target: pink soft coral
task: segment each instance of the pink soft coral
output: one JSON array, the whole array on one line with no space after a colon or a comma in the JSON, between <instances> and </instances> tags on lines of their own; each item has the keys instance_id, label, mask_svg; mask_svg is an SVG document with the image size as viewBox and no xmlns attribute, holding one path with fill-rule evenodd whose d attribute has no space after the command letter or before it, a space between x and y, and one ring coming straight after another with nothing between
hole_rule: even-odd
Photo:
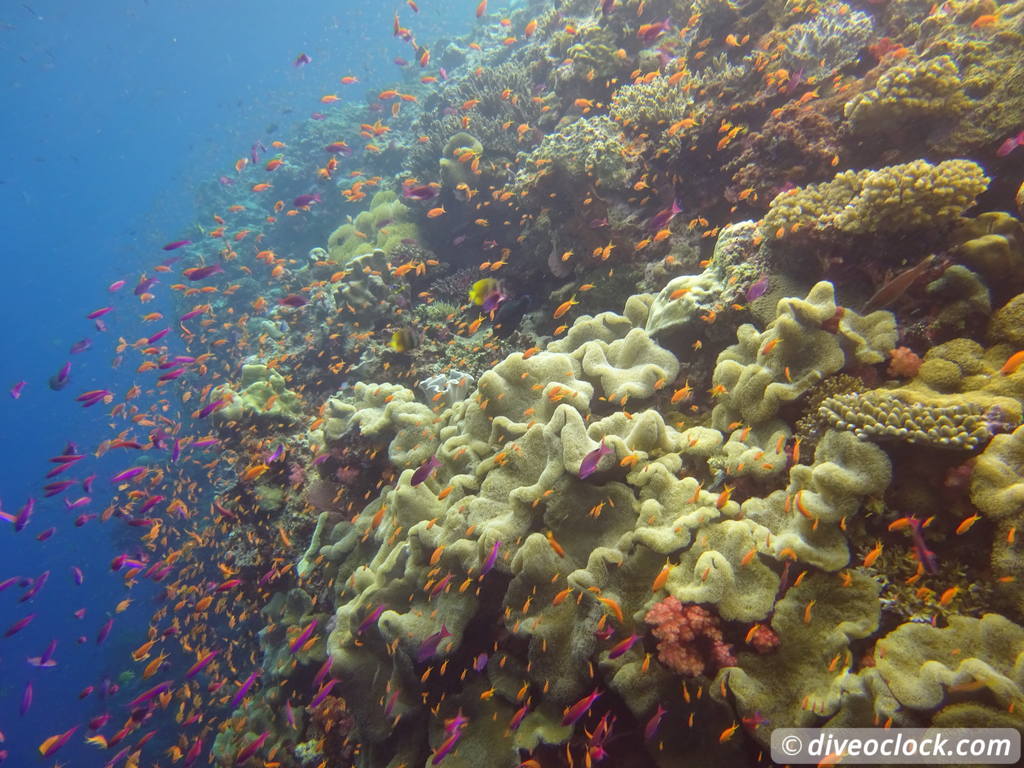
<instances>
[{"instance_id":1,"label":"pink soft coral","mask_svg":"<svg viewBox=\"0 0 1024 768\"><path fill-rule=\"evenodd\" d=\"M922 358L907 347L901 346L889 351L891 361L887 371L890 375L898 377L911 378L916 376L923 362Z\"/></svg>"},{"instance_id":2,"label":"pink soft coral","mask_svg":"<svg viewBox=\"0 0 1024 768\"><path fill-rule=\"evenodd\" d=\"M659 640L658 647L659 660L667 667L680 674L692 677L703 674L710 664L711 669L735 665L736 661L732 654L732 647L724 641L718 618L701 606L694 604L683 605L678 599L669 596L653 606L645 616L645 621L653 626L652 634Z\"/></svg>"}]
</instances>

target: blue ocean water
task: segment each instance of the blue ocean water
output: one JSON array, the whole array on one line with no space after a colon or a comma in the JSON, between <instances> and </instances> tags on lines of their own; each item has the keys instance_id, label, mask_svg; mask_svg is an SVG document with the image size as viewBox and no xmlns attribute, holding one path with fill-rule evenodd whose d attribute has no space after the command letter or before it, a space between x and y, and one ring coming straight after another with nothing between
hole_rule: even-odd
<instances>
[{"instance_id":1,"label":"blue ocean water","mask_svg":"<svg viewBox=\"0 0 1024 768\"><path fill-rule=\"evenodd\" d=\"M107 476L126 466L124 457L108 454L89 469L99 475L88 507L67 512L62 496L42 499L43 476L69 441L88 454L113 433L101 408L80 408L74 396L94 388L123 392L137 382L134 366L112 367L118 336L132 340L161 326L140 324L142 311L171 314L166 281L143 310L130 294L140 275L166 256L159 246L188 234L211 213L195 208L197 189L225 174L255 141L286 140L327 93L340 90L338 77L351 73L361 80L348 95L383 86L398 74L392 58L407 54L407 46L391 34L391 5L353 1L288 4L260 0L88 3L37 0L0 6L0 148L0 207L4 233L0 298L2 394L0 401L0 502L13 515L32 496L38 505L25 531L0 530L0 578L32 579L49 570L49 581L33 600L19 605L17 584L0 593L0 623L5 627L29 613L37 616L29 627L0 643L0 726L10 766L38 765L37 746L47 737L106 711L123 720L123 702L102 701L97 690L127 667L127 651L143 642L157 587L141 585L128 593L108 562L126 546L95 520L77 529L71 521L82 511L101 512L112 492ZM417 17L417 32L427 40L470 27L472 3L437 1ZM108 758L77 736L46 764L100 766ZM99 647L94 639L116 602L129 595L134 604L117 616L109 639ZM24 660L41 653L56 638L56 668L36 670ZM52 391L46 382L69 360L72 364L69 386ZM84 315L108 304L114 307L102 333ZM25 684L32 683L33 700L26 715L18 716ZM83 338L91 340L91 348L71 356L68 349ZM19 400L9 397L6 390L22 380L27 382ZM81 567L86 583L75 587L70 568ZM108 293L107 286L117 280L129 281L119 294ZM305 68L292 66L301 51L313 59ZM42 543L34 537L52 525L57 533ZM91 684L97 691L80 701L78 693ZM83 620L71 615L79 607L86 610Z\"/></svg>"}]
</instances>

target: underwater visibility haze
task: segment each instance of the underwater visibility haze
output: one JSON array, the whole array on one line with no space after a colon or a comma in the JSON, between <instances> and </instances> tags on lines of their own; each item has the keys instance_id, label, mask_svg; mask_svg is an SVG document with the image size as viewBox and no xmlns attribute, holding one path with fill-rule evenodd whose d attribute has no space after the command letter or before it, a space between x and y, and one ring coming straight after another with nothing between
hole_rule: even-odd
<instances>
[{"instance_id":1,"label":"underwater visibility haze","mask_svg":"<svg viewBox=\"0 0 1024 768\"><path fill-rule=\"evenodd\" d=\"M4 162L0 170L4 239L0 509L0 764L44 767L479 768L772 766L771 734L782 727L1024 727L1024 416L1024 3L989 0L471 0L69 3L42 0L0 7ZM822 764L858 764L833 753Z\"/></svg>"}]
</instances>

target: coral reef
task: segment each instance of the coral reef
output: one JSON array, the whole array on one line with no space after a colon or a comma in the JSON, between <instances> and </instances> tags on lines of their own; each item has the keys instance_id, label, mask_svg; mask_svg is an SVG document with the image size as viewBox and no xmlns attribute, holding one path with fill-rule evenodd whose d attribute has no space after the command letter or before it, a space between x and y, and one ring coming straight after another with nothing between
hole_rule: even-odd
<instances>
[{"instance_id":1,"label":"coral reef","mask_svg":"<svg viewBox=\"0 0 1024 768\"><path fill-rule=\"evenodd\" d=\"M760 226L765 237L780 239L790 233L802 232L815 235L844 234L862 234L872 232L898 233L951 225L985 189L989 180L977 164L967 160L947 160L935 165L922 160L876 170L842 172L829 182L791 190L776 196Z\"/></svg>"}]
</instances>

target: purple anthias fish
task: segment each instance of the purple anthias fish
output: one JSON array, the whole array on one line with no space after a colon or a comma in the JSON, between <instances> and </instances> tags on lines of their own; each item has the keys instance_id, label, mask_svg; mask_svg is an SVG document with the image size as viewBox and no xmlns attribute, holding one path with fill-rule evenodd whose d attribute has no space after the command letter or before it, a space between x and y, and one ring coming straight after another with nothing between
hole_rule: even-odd
<instances>
[{"instance_id":1,"label":"purple anthias fish","mask_svg":"<svg viewBox=\"0 0 1024 768\"><path fill-rule=\"evenodd\" d=\"M174 682L169 680L161 683L141 694L126 705L129 710L134 709L159 696L170 689Z\"/></svg>"},{"instance_id":2,"label":"purple anthias fish","mask_svg":"<svg viewBox=\"0 0 1024 768\"><path fill-rule=\"evenodd\" d=\"M277 447L271 455L267 458L265 463L270 464L278 460L282 456L284 451L284 447L283 443L279 443Z\"/></svg>"},{"instance_id":3,"label":"purple anthias fish","mask_svg":"<svg viewBox=\"0 0 1024 768\"><path fill-rule=\"evenodd\" d=\"M294 308L298 308L303 306L308 303L306 298L297 294L290 294L278 300L278 304L282 306L288 306Z\"/></svg>"},{"instance_id":4,"label":"purple anthias fish","mask_svg":"<svg viewBox=\"0 0 1024 768\"><path fill-rule=\"evenodd\" d=\"M594 473L597 469L599 463L603 457L614 452L614 449L606 445L603 438L598 447L594 449L585 456L581 462L578 477L581 479L585 479Z\"/></svg>"},{"instance_id":5,"label":"purple anthias fish","mask_svg":"<svg viewBox=\"0 0 1024 768\"><path fill-rule=\"evenodd\" d=\"M310 193L301 195L293 199L293 205L298 208L308 206L312 204L321 202L321 197L319 193Z\"/></svg>"},{"instance_id":6,"label":"purple anthias fish","mask_svg":"<svg viewBox=\"0 0 1024 768\"><path fill-rule=\"evenodd\" d=\"M70 361L64 364L57 374L49 378L49 386L53 391L58 391L64 388L67 384L70 377L71 365Z\"/></svg>"},{"instance_id":7,"label":"purple anthias fish","mask_svg":"<svg viewBox=\"0 0 1024 768\"><path fill-rule=\"evenodd\" d=\"M235 759L234 765L237 766L242 764L260 749L266 741L270 734L269 730L264 732L245 747L239 751Z\"/></svg>"},{"instance_id":8,"label":"purple anthias fish","mask_svg":"<svg viewBox=\"0 0 1024 768\"><path fill-rule=\"evenodd\" d=\"M402 189L402 196L407 199L422 201L429 201L439 196L440 192L439 187L429 184L421 185L404 185Z\"/></svg>"},{"instance_id":9,"label":"purple anthias fish","mask_svg":"<svg viewBox=\"0 0 1024 768\"><path fill-rule=\"evenodd\" d=\"M72 566L71 569L73 579L76 585L81 586L84 581L84 573L80 568L76 566Z\"/></svg>"},{"instance_id":10,"label":"purple anthias fish","mask_svg":"<svg viewBox=\"0 0 1024 768\"><path fill-rule=\"evenodd\" d=\"M421 663L431 658L436 654L439 644L446 638L451 637L451 634L443 623L441 629L424 640L417 654L416 661Z\"/></svg>"},{"instance_id":11,"label":"purple anthias fish","mask_svg":"<svg viewBox=\"0 0 1024 768\"><path fill-rule=\"evenodd\" d=\"M111 483L117 483L133 479L148 471L145 467L133 467L118 473L111 477Z\"/></svg>"},{"instance_id":12,"label":"purple anthias fish","mask_svg":"<svg viewBox=\"0 0 1024 768\"><path fill-rule=\"evenodd\" d=\"M223 175L219 177L219 183L224 186L230 186L234 184L233 180L226 176Z\"/></svg>"},{"instance_id":13,"label":"purple anthias fish","mask_svg":"<svg viewBox=\"0 0 1024 768\"><path fill-rule=\"evenodd\" d=\"M105 306L90 312L86 316L86 318L94 320L108 313L113 311L113 307L109 306Z\"/></svg>"},{"instance_id":14,"label":"purple anthias fish","mask_svg":"<svg viewBox=\"0 0 1024 768\"><path fill-rule=\"evenodd\" d=\"M566 708L563 715L562 725L567 726L572 725L580 719L589 709L597 699L601 696L601 692L595 689L592 693L581 699L571 706Z\"/></svg>"},{"instance_id":15,"label":"purple anthias fish","mask_svg":"<svg viewBox=\"0 0 1024 768\"><path fill-rule=\"evenodd\" d=\"M166 244L161 248L165 251L172 251L187 245L191 245L192 241L187 239L182 239L184 240L173 241Z\"/></svg>"},{"instance_id":16,"label":"purple anthias fish","mask_svg":"<svg viewBox=\"0 0 1024 768\"><path fill-rule=\"evenodd\" d=\"M325 113L315 112L310 114L310 118L314 120L324 120L326 117Z\"/></svg>"},{"instance_id":17,"label":"purple anthias fish","mask_svg":"<svg viewBox=\"0 0 1024 768\"><path fill-rule=\"evenodd\" d=\"M317 688L330 671L333 661L329 653L324 662L319 669L313 680L312 687Z\"/></svg>"},{"instance_id":18,"label":"purple anthias fish","mask_svg":"<svg viewBox=\"0 0 1024 768\"><path fill-rule=\"evenodd\" d=\"M102 645L104 641L108 638L112 630L114 618L110 618L101 627L97 634L96 641L96 645Z\"/></svg>"},{"instance_id":19,"label":"purple anthias fish","mask_svg":"<svg viewBox=\"0 0 1024 768\"><path fill-rule=\"evenodd\" d=\"M331 678L320 688L308 707L314 709L319 706L339 681L335 678Z\"/></svg>"},{"instance_id":20,"label":"purple anthias fish","mask_svg":"<svg viewBox=\"0 0 1024 768\"><path fill-rule=\"evenodd\" d=\"M213 275L223 273L224 271L222 264L215 264L189 270L188 270L186 275L190 281L196 281L204 279Z\"/></svg>"},{"instance_id":21,"label":"purple anthias fish","mask_svg":"<svg viewBox=\"0 0 1024 768\"><path fill-rule=\"evenodd\" d=\"M259 162L262 152L266 152L267 148L261 143L263 142L257 140L251 147L250 156L251 161L254 165Z\"/></svg>"},{"instance_id":22,"label":"purple anthias fish","mask_svg":"<svg viewBox=\"0 0 1024 768\"><path fill-rule=\"evenodd\" d=\"M87 338L83 338L83 339L73 344L70 348L70 354L77 354L89 349L92 344L91 339Z\"/></svg>"},{"instance_id":23,"label":"purple anthias fish","mask_svg":"<svg viewBox=\"0 0 1024 768\"><path fill-rule=\"evenodd\" d=\"M312 62L312 60L310 56L304 52L301 52L297 57L293 63L293 67L300 68L303 66Z\"/></svg>"},{"instance_id":24,"label":"purple anthias fish","mask_svg":"<svg viewBox=\"0 0 1024 768\"><path fill-rule=\"evenodd\" d=\"M9 638L23 629L31 623L35 617L35 614L31 614L15 622L5 631L4 636L5 638Z\"/></svg>"},{"instance_id":25,"label":"purple anthias fish","mask_svg":"<svg viewBox=\"0 0 1024 768\"><path fill-rule=\"evenodd\" d=\"M58 665L53 658L57 644L57 639L52 639L46 649L40 657L28 657L27 662L32 666L38 668L52 668Z\"/></svg>"},{"instance_id":26,"label":"purple anthias fish","mask_svg":"<svg viewBox=\"0 0 1024 768\"><path fill-rule=\"evenodd\" d=\"M481 571L481 576L485 576L492 570L496 562L501 545L501 540L496 540L493 545L491 551L482 566Z\"/></svg>"},{"instance_id":27,"label":"purple anthias fish","mask_svg":"<svg viewBox=\"0 0 1024 768\"><path fill-rule=\"evenodd\" d=\"M655 214L647 223L647 228L651 231L657 232L667 226L677 214L681 213L682 209L679 205L678 201L674 200L672 205L668 208L662 210Z\"/></svg>"},{"instance_id":28,"label":"purple anthias fish","mask_svg":"<svg viewBox=\"0 0 1024 768\"><path fill-rule=\"evenodd\" d=\"M133 292L137 297L149 291L150 288L158 282L156 278L151 278L143 274L140 279Z\"/></svg>"},{"instance_id":29,"label":"purple anthias fish","mask_svg":"<svg viewBox=\"0 0 1024 768\"><path fill-rule=\"evenodd\" d=\"M670 29L670 19L666 18L663 22L656 24L643 25L647 28L643 32L637 31L637 37L646 43L650 43L654 41L659 37Z\"/></svg>"},{"instance_id":30,"label":"purple anthias fish","mask_svg":"<svg viewBox=\"0 0 1024 768\"><path fill-rule=\"evenodd\" d=\"M655 712L645 725L644 732L644 739L649 741L653 739L657 733L658 729L663 718L667 711L660 703Z\"/></svg>"},{"instance_id":31,"label":"purple anthias fish","mask_svg":"<svg viewBox=\"0 0 1024 768\"><path fill-rule=\"evenodd\" d=\"M217 400L207 405L200 410L198 414L198 418L204 418L210 415L219 409L227 405L227 400Z\"/></svg>"},{"instance_id":32,"label":"purple anthias fish","mask_svg":"<svg viewBox=\"0 0 1024 768\"><path fill-rule=\"evenodd\" d=\"M770 284L768 277L766 275L761 277L747 288L745 295L747 302L753 301L762 296L768 291Z\"/></svg>"},{"instance_id":33,"label":"purple anthias fish","mask_svg":"<svg viewBox=\"0 0 1024 768\"><path fill-rule=\"evenodd\" d=\"M929 549L926 544L922 532L922 523L915 518L910 518L911 533L914 547L919 560L927 573L932 574L936 574L939 572L937 560L934 552Z\"/></svg>"},{"instance_id":34,"label":"purple anthias fish","mask_svg":"<svg viewBox=\"0 0 1024 768\"><path fill-rule=\"evenodd\" d=\"M314 632L318 624L318 620L314 619L296 638L290 645L290 653L294 654L298 652L300 648L304 645Z\"/></svg>"},{"instance_id":35,"label":"purple anthias fish","mask_svg":"<svg viewBox=\"0 0 1024 768\"><path fill-rule=\"evenodd\" d=\"M441 466L441 463L436 456L431 456L428 460L421 465L413 474L410 483L413 487L422 483L430 477L437 468Z\"/></svg>"},{"instance_id":36,"label":"purple anthias fish","mask_svg":"<svg viewBox=\"0 0 1024 768\"><path fill-rule=\"evenodd\" d=\"M10 392L11 398L16 400L19 399L27 383L25 380L21 380L11 387Z\"/></svg>"},{"instance_id":37,"label":"purple anthias fish","mask_svg":"<svg viewBox=\"0 0 1024 768\"><path fill-rule=\"evenodd\" d=\"M45 571L33 580L30 587L26 591L18 600L19 603L31 600L44 587L48 580L51 572L49 570Z\"/></svg>"},{"instance_id":38,"label":"purple anthias fish","mask_svg":"<svg viewBox=\"0 0 1024 768\"><path fill-rule=\"evenodd\" d=\"M19 532L24 529L27 525L34 509L35 503L35 498L29 498L19 511L13 521L15 532Z\"/></svg>"},{"instance_id":39,"label":"purple anthias fish","mask_svg":"<svg viewBox=\"0 0 1024 768\"><path fill-rule=\"evenodd\" d=\"M165 337L171 332L171 328L164 328L151 336L147 338L146 342L151 345Z\"/></svg>"},{"instance_id":40,"label":"purple anthias fish","mask_svg":"<svg viewBox=\"0 0 1024 768\"><path fill-rule=\"evenodd\" d=\"M219 650L215 650L208 653L188 669L185 674L185 679L190 679L194 677L214 660L219 653Z\"/></svg>"},{"instance_id":41,"label":"purple anthias fish","mask_svg":"<svg viewBox=\"0 0 1024 768\"><path fill-rule=\"evenodd\" d=\"M229 708L233 709L238 706L248 691L251 689L260 673L260 669L255 669L250 675L241 685L238 690L229 702Z\"/></svg>"},{"instance_id":42,"label":"purple anthias fish","mask_svg":"<svg viewBox=\"0 0 1024 768\"><path fill-rule=\"evenodd\" d=\"M31 706L33 698L33 690L31 681L25 683L25 685L19 708L19 715L24 716L29 710Z\"/></svg>"},{"instance_id":43,"label":"purple anthias fish","mask_svg":"<svg viewBox=\"0 0 1024 768\"><path fill-rule=\"evenodd\" d=\"M356 634L360 635L365 631L375 624L386 608L386 605L383 604L376 607L358 626Z\"/></svg>"}]
</instances>

